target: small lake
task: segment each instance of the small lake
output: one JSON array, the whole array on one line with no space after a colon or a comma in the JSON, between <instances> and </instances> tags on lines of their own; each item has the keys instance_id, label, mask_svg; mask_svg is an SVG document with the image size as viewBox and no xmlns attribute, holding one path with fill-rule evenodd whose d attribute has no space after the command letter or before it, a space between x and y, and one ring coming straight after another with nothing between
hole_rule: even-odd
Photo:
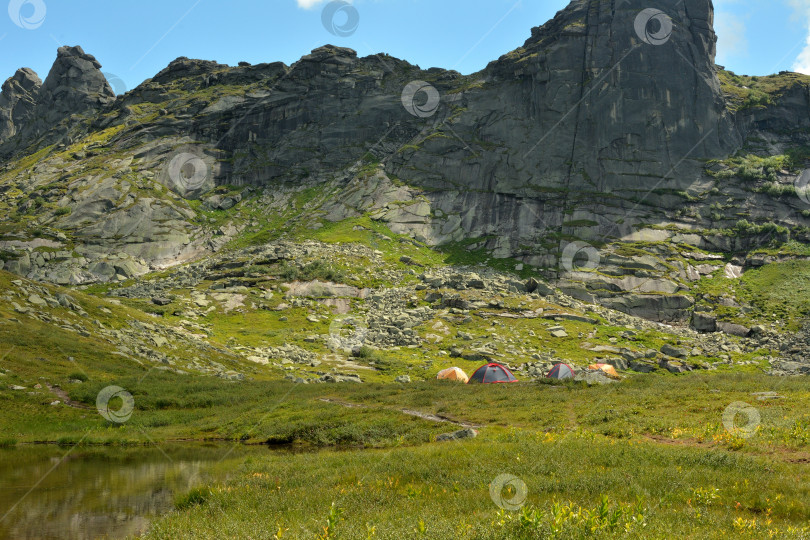
<instances>
[{"instance_id":1,"label":"small lake","mask_svg":"<svg viewBox=\"0 0 810 540\"><path fill-rule=\"evenodd\" d=\"M197 485L226 479L228 474L222 464L225 457L231 465L240 458L267 455L281 450L271 450L264 446L250 446L227 444L183 444L135 447L78 447L73 449L49 445L24 445L0 450L0 539L70 539L121 538L144 533L153 518L174 509L175 499Z\"/></svg>"}]
</instances>

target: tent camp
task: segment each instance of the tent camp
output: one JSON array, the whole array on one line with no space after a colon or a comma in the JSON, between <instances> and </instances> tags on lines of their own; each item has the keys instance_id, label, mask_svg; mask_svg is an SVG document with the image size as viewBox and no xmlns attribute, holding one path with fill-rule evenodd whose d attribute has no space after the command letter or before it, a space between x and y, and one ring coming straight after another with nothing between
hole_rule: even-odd
<instances>
[{"instance_id":1,"label":"tent camp","mask_svg":"<svg viewBox=\"0 0 810 540\"><path fill-rule=\"evenodd\" d=\"M546 376L547 378L558 379L565 379L574 378L574 370L568 364L562 363L556 363L551 369Z\"/></svg>"},{"instance_id":2,"label":"tent camp","mask_svg":"<svg viewBox=\"0 0 810 540\"><path fill-rule=\"evenodd\" d=\"M507 383L518 382L514 375L505 367L497 363L489 363L478 368L470 377L468 383Z\"/></svg>"},{"instance_id":3,"label":"tent camp","mask_svg":"<svg viewBox=\"0 0 810 540\"><path fill-rule=\"evenodd\" d=\"M452 380L459 381L463 383L468 383L469 378L465 372L461 369L457 367L451 367L440 371L437 375L437 379Z\"/></svg>"},{"instance_id":4,"label":"tent camp","mask_svg":"<svg viewBox=\"0 0 810 540\"><path fill-rule=\"evenodd\" d=\"M588 365L588 369L593 370L600 370L604 372L608 377L616 379L620 379L621 377L612 365L608 364L600 363L595 364Z\"/></svg>"}]
</instances>

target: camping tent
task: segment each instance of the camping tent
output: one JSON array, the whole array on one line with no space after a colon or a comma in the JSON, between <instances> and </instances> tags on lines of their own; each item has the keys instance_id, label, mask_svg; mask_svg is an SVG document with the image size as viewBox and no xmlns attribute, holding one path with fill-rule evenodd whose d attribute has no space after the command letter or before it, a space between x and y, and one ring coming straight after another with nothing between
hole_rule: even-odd
<instances>
[{"instance_id":1,"label":"camping tent","mask_svg":"<svg viewBox=\"0 0 810 540\"><path fill-rule=\"evenodd\" d=\"M588 369L593 370L600 370L604 372L608 376L615 379L619 379L621 378L618 373L612 365L608 364L600 363L595 364L588 365Z\"/></svg>"},{"instance_id":2,"label":"camping tent","mask_svg":"<svg viewBox=\"0 0 810 540\"><path fill-rule=\"evenodd\" d=\"M568 379L574 377L574 370L568 364L562 363L556 363L551 369L546 376L547 378L558 379Z\"/></svg>"},{"instance_id":3,"label":"camping tent","mask_svg":"<svg viewBox=\"0 0 810 540\"><path fill-rule=\"evenodd\" d=\"M457 367L452 367L440 371L437 375L437 379L455 380L460 382L467 383L469 379L467 375L464 371Z\"/></svg>"},{"instance_id":4,"label":"camping tent","mask_svg":"<svg viewBox=\"0 0 810 540\"><path fill-rule=\"evenodd\" d=\"M478 368L470 377L468 383L505 383L518 382L514 375L505 367L497 363L489 363Z\"/></svg>"}]
</instances>

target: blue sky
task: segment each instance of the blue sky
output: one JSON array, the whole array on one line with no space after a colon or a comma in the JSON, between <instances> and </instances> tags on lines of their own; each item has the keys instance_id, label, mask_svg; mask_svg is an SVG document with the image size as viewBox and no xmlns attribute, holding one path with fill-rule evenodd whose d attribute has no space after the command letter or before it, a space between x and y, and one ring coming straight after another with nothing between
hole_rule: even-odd
<instances>
[{"instance_id":1,"label":"blue sky","mask_svg":"<svg viewBox=\"0 0 810 540\"><path fill-rule=\"evenodd\" d=\"M0 81L11 76L18 67L32 67L44 80L60 44L79 45L101 61L104 71L121 78L115 90L131 89L179 56L207 59L233 65L242 60L255 63L281 60L289 64L316 47L328 43L350 47L365 55L383 51L426 68L437 66L469 73L483 68L491 60L523 44L533 26L541 25L569 2L561 0L352 0L359 19L356 30L349 36L332 35L321 21L325 0L143 0L123 2L104 0L0 0L0 4L8 3L8 10L0 10ZM762 75L782 70L799 70L810 74L810 42L808 38L810 0L716 0L716 27L720 38L717 62L739 73ZM348 21L346 12L338 12L333 19L339 27Z\"/></svg>"}]
</instances>

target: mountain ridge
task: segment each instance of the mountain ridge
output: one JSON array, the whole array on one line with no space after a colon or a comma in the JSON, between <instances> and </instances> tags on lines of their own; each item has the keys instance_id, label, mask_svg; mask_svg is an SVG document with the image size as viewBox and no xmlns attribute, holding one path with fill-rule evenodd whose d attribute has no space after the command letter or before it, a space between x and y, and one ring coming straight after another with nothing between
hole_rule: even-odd
<instances>
[{"instance_id":1,"label":"mountain ridge","mask_svg":"<svg viewBox=\"0 0 810 540\"><path fill-rule=\"evenodd\" d=\"M714 65L713 4L707 0L688 0L669 10L653 10L631 0L604 2L576 0L531 34L524 45L469 76L436 68L426 70L383 54L359 58L354 50L329 45L317 48L290 66L280 63L232 66L181 57L125 95L113 97L96 60L78 47L63 49L41 89L33 72L21 71L6 83L0 105L7 119L19 118L20 127L7 122L0 154L35 157L6 159L2 181L11 213L4 225L24 248L8 242L7 268L33 278L76 284L126 279L299 228L309 230L365 215L430 246L460 246L486 260L514 259L578 298L665 321L689 320L696 301L690 294L696 274L689 263L670 264L687 251L721 252L737 266L748 267L757 253L808 241L808 216L800 179L810 132L810 79L785 75L744 80ZM660 262L639 269L627 246L643 250ZM37 247L33 239L44 227L54 248ZM292 214L281 217L303 191L312 194ZM63 251L48 260L24 249ZM52 100L54 95L66 95L64 107Z\"/></svg>"}]
</instances>

